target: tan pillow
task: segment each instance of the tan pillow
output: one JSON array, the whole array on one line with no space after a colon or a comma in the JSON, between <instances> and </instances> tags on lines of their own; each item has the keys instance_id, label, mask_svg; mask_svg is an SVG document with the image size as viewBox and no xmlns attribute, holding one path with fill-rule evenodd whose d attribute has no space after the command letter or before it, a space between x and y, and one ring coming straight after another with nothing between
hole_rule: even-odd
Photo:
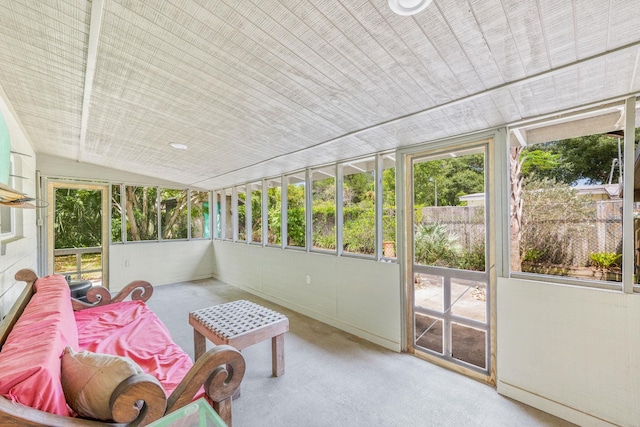
<instances>
[{"instance_id":1,"label":"tan pillow","mask_svg":"<svg viewBox=\"0 0 640 427\"><path fill-rule=\"evenodd\" d=\"M71 347L67 347L63 353L61 365L61 377L63 389L67 403L79 416L105 420L111 420L110 398L114 390L122 381L135 374L142 373L142 369L130 358L89 352L88 351L74 352Z\"/></svg>"}]
</instances>

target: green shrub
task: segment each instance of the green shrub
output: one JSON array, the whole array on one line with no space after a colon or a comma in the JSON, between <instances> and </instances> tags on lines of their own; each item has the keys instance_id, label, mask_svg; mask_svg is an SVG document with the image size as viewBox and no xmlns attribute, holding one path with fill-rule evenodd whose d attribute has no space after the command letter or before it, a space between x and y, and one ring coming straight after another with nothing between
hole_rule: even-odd
<instances>
[{"instance_id":1,"label":"green shrub","mask_svg":"<svg viewBox=\"0 0 640 427\"><path fill-rule=\"evenodd\" d=\"M522 261L524 262L535 263L539 262L543 255L543 252L537 249L528 249L523 256Z\"/></svg>"},{"instance_id":2,"label":"green shrub","mask_svg":"<svg viewBox=\"0 0 640 427\"><path fill-rule=\"evenodd\" d=\"M415 224L414 251L415 262L425 265L430 265L448 267L457 267L460 262L460 257L462 253L462 249L459 243L459 237L454 233L449 231L448 227L444 224L433 223L435 224Z\"/></svg>"},{"instance_id":3,"label":"green shrub","mask_svg":"<svg viewBox=\"0 0 640 427\"><path fill-rule=\"evenodd\" d=\"M343 239L344 249L349 252L370 255L375 253L375 221L374 212L369 209L361 209L353 207L349 209L349 215L350 219L346 220L347 216L345 214L345 219L343 233Z\"/></svg>"},{"instance_id":4,"label":"green shrub","mask_svg":"<svg viewBox=\"0 0 640 427\"><path fill-rule=\"evenodd\" d=\"M618 261L621 257L621 255L613 252L598 252L596 253L591 253L589 256L591 262L598 270L605 271L610 271L611 267L618 266Z\"/></svg>"},{"instance_id":5,"label":"green shrub","mask_svg":"<svg viewBox=\"0 0 640 427\"><path fill-rule=\"evenodd\" d=\"M457 268L469 270L481 271L485 271L485 245L483 241L482 243L478 243L473 246L470 251L463 250L459 258L459 261L457 265Z\"/></svg>"}]
</instances>

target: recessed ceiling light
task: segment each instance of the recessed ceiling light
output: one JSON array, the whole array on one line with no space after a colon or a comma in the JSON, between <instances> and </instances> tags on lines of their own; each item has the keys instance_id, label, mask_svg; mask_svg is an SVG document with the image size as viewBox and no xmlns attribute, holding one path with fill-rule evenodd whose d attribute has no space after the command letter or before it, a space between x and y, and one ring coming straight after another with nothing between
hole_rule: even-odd
<instances>
[{"instance_id":1,"label":"recessed ceiling light","mask_svg":"<svg viewBox=\"0 0 640 427\"><path fill-rule=\"evenodd\" d=\"M413 15L418 13L426 8L433 0L388 0L388 4L392 11L399 15L406 16Z\"/></svg>"},{"instance_id":2,"label":"recessed ceiling light","mask_svg":"<svg viewBox=\"0 0 640 427\"><path fill-rule=\"evenodd\" d=\"M171 142L169 145L174 148L177 149L181 150L185 150L188 148L187 145L181 143Z\"/></svg>"}]
</instances>

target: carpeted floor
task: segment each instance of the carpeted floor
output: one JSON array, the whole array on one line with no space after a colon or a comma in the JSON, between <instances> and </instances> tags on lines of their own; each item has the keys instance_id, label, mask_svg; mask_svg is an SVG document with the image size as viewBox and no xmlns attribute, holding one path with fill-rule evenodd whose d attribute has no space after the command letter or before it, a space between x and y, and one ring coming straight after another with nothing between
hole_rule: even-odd
<instances>
[{"instance_id":1,"label":"carpeted floor","mask_svg":"<svg viewBox=\"0 0 640 427\"><path fill-rule=\"evenodd\" d=\"M188 323L188 313L193 310L240 299L250 300L288 315L291 330L285 336L285 374L279 378L271 377L271 340L266 340L242 351L248 367L242 383L242 396L233 403L233 427L288 427L343 426L347 427L438 426L569 426L574 425L550 415L499 395L494 388L424 361L414 356L393 352L242 291L230 285L211 279L156 287L149 304L168 327L175 341L193 357L193 332Z\"/></svg>"}]
</instances>

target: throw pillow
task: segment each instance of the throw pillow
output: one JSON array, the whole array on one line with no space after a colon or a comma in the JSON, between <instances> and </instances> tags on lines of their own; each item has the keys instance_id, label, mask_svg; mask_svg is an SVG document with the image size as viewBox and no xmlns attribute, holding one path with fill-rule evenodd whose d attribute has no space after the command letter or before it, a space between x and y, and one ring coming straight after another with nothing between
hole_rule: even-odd
<instances>
[{"instance_id":1,"label":"throw pillow","mask_svg":"<svg viewBox=\"0 0 640 427\"><path fill-rule=\"evenodd\" d=\"M141 368L129 358L104 354L93 353L88 351L74 352L71 347L67 347L63 353L61 365L61 373L62 387L68 404L79 416L103 420L112 420L110 401L111 396L116 387L123 381L133 375L143 372Z\"/></svg>"}]
</instances>

